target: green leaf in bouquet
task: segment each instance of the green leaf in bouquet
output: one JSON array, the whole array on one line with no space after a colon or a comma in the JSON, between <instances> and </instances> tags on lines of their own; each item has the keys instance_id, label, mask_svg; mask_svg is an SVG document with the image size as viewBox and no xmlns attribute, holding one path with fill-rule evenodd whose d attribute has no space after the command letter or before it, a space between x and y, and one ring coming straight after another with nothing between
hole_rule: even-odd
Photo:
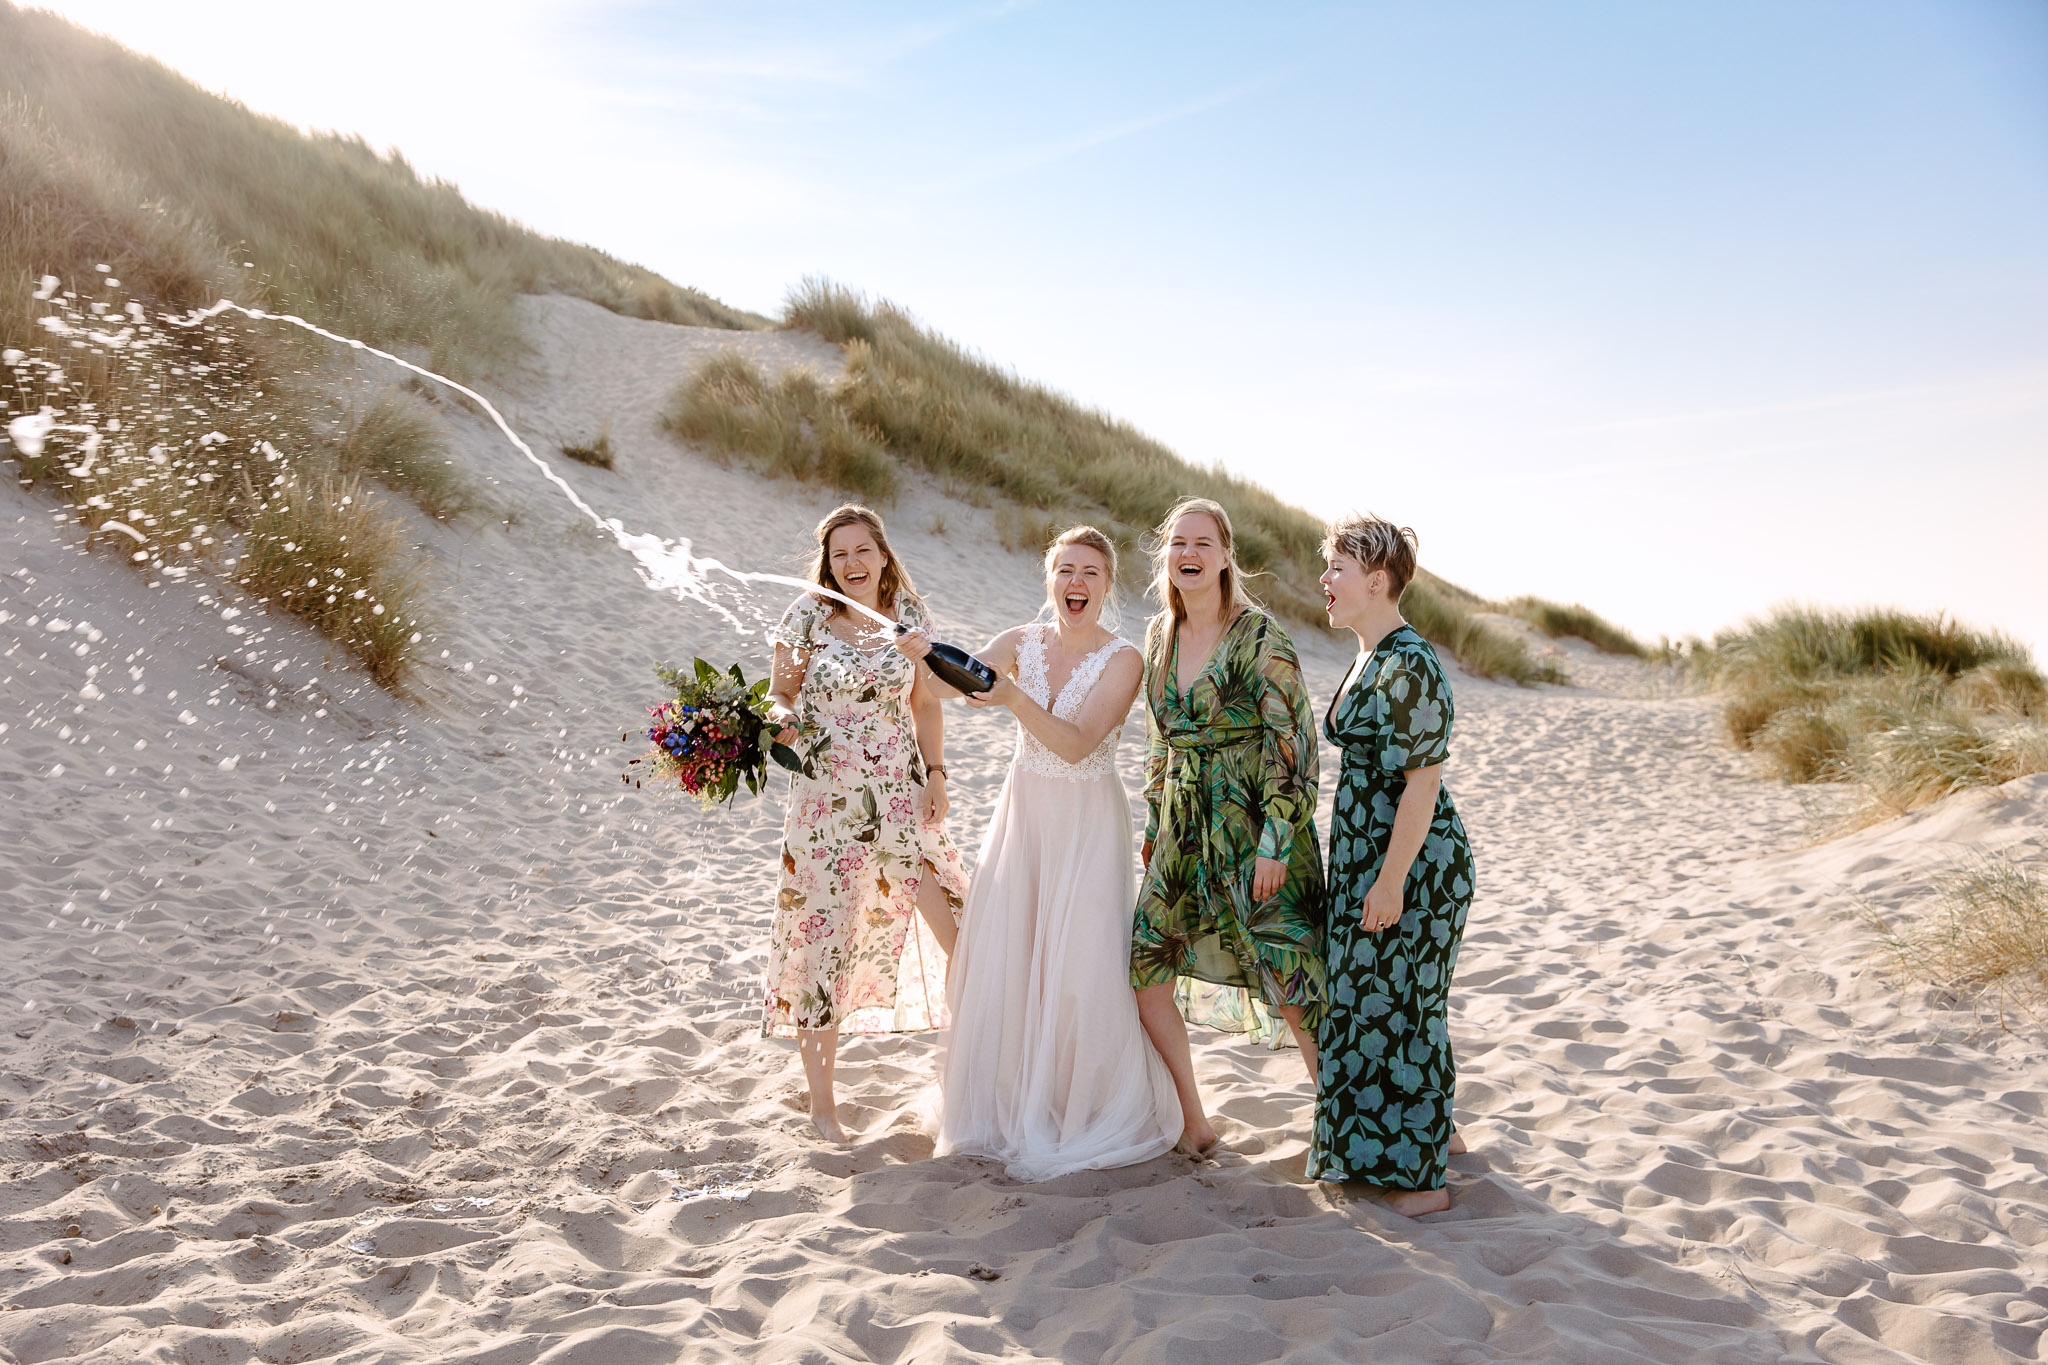
<instances>
[{"instance_id":1,"label":"green leaf in bouquet","mask_svg":"<svg viewBox=\"0 0 2048 1365\"><path fill-rule=\"evenodd\" d=\"M717 667L699 656L694 660L695 676L699 682L709 685L715 685L720 679L720 673Z\"/></svg>"},{"instance_id":2,"label":"green leaf in bouquet","mask_svg":"<svg viewBox=\"0 0 2048 1365\"><path fill-rule=\"evenodd\" d=\"M779 766L789 771L807 776L815 775L807 771L806 762L789 746L777 742L771 744L769 748L770 757Z\"/></svg>"}]
</instances>

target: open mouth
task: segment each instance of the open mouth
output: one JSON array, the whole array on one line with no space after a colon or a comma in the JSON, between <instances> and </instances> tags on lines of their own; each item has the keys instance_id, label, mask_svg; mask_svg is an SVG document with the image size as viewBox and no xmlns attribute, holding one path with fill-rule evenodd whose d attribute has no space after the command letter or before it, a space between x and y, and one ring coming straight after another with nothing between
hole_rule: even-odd
<instances>
[{"instance_id":1,"label":"open mouth","mask_svg":"<svg viewBox=\"0 0 2048 1365\"><path fill-rule=\"evenodd\" d=\"M1077 617L1084 613L1090 602L1090 597L1084 593L1068 593L1063 600L1063 605L1066 612L1071 616Z\"/></svg>"},{"instance_id":2,"label":"open mouth","mask_svg":"<svg viewBox=\"0 0 2048 1365\"><path fill-rule=\"evenodd\" d=\"M869 574L864 571L851 571L843 574L843 581L848 588L856 588L865 585L869 579Z\"/></svg>"},{"instance_id":3,"label":"open mouth","mask_svg":"<svg viewBox=\"0 0 2048 1365\"><path fill-rule=\"evenodd\" d=\"M1333 593L1325 589L1326 611L1334 610L1336 600Z\"/></svg>"},{"instance_id":4,"label":"open mouth","mask_svg":"<svg viewBox=\"0 0 2048 1365\"><path fill-rule=\"evenodd\" d=\"M1184 563L1178 567L1178 573L1185 578L1191 579L1200 577L1203 572L1203 566L1198 563Z\"/></svg>"}]
</instances>

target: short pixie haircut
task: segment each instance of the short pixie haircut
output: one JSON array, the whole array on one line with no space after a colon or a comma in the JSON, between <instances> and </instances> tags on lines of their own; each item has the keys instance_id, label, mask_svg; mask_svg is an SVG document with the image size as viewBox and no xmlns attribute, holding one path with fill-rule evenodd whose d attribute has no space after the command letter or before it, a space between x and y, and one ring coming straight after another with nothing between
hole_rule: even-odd
<instances>
[{"instance_id":1,"label":"short pixie haircut","mask_svg":"<svg viewBox=\"0 0 2048 1365\"><path fill-rule=\"evenodd\" d=\"M1331 524L1323 540L1322 552L1327 557L1335 553L1345 554L1370 571L1383 569L1388 572L1391 584L1390 598L1397 603L1414 576L1417 568L1417 536L1413 530L1367 514L1345 517Z\"/></svg>"}]
</instances>

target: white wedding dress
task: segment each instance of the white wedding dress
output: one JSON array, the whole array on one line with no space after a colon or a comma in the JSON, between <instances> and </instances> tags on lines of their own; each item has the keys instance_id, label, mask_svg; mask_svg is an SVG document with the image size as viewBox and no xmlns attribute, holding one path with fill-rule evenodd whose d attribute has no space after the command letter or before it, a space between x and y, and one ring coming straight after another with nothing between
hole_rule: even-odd
<instances>
[{"instance_id":1,"label":"white wedding dress","mask_svg":"<svg viewBox=\"0 0 2048 1365\"><path fill-rule=\"evenodd\" d=\"M1133 832L1127 793L1114 767L1117 729L1080 764L1067 764L1019 726L1017 747L972 878L950 976L948 999L953 1020L941 1070L942 1111L936 1150L991 1156L1019 1180L1041 1181L1074 1171L1128 1166L1171 1150L1181 1135L1182 1118L1170 1075L1142 1029L1128 975L1136 886ZM1056 700L1051 698L1044 651L1051 625L1026 627L1018 649L1017 681L1025 692L1060 718L1073 719L1115 653L1136 647L1118 638L1078 664Z\"/></svg>"}]
</instances>

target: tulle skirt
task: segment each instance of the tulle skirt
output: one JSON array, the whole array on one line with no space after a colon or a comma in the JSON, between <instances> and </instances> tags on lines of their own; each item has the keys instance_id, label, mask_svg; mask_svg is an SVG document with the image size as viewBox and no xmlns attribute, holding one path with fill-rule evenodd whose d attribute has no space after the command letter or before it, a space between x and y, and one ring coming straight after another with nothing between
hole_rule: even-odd
<instances>
[{"instance_id":1,"label":"tulle skirt","mask_svg":"<svg viewBox=\"0 0 2048 1365\"><path fill-rule=\"evenodd\" d=\"M1136 887L1135 856L1128 800L1118 777L1073 781L1013 768L998 799L968 896L947 992L952 1021L941 1070L942 1107L937 1152L966 1152L1000 1160L1014 1178L1036 1182L1081 1169L1106 1169L1147 1160L1174 1147L1183 1125L1170 1075L1142 1029L1128 975Z\"/></svg>"}]
</instances>

